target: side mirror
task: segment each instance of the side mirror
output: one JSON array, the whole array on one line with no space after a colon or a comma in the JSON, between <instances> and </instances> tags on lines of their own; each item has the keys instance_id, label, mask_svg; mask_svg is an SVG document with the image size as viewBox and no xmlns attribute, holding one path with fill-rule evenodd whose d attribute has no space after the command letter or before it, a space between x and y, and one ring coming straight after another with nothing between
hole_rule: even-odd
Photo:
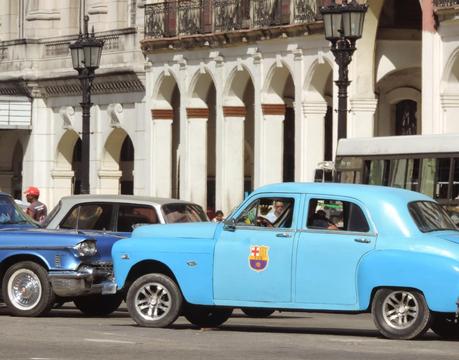
<instances>
[{"instance_id":1,"label":"side mirror","mask_svg":"<svg viewBox=\"0 0 459 360\"><path fill-rule=\"evenodd\" d=\"M233 233L236 229L236 224L234 219L224 220L224 225L223 229L227 231L233 231Z\"/></svg>"}]
</instances>

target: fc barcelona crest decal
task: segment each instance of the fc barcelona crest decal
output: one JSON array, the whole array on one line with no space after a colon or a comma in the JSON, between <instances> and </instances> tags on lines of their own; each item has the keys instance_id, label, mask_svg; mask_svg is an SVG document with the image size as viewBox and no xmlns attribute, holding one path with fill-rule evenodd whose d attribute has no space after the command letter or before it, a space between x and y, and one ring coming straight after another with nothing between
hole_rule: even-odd
<instances>
[{"instance_id":1,"label":"fc barcelona crest decal","mask_svg":"<svg viewBox=\"0 0 459 360\"><path fill-rule=\"evenodd\" d=\"M256 245L250 247L250 253L248 258L249 262L249 265L252 270L259 272L264 271L267 267L269 262L269 258L268 254L269 248L268 246L260 246Z\"/></svg>"}]
</instances>

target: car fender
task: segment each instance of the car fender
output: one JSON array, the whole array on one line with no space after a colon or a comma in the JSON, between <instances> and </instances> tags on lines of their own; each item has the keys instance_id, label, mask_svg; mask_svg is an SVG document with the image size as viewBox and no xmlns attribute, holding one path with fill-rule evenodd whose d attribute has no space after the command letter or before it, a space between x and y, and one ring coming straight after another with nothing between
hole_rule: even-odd
<instances>
[{"instance_id":1,"label":"car fender","mask_svg":"<svg viewBox=\"0 0 459 360\"><path fill-rule=\"evenodd\" d=\"M363 310L369 308L373 291L380 287L411 288L421 291L425 297L430 310L441 312L456 312L456 302L459 296L459 262L452 258L436 254L399 250L380 250L368 253L362 259L357 270L357 276L359 308Z\"/></svg>"},{"instance_id":2,"label":"car fender","mask_svg":"<svg viewBox=\"0 0 459 360\"><path fill-rule=\"evenodd\" d=\"M168 239L136 238L134 242L133 239L120 240L113 245L112 252L112 256L114 260L114 270L116 282L119 289L123 289L129 276L132 275L132 270L139 264L143 262L152 263L158 263L170 270L177 281L183 295L187 302L194 304L210 305L213 304L213 286L212 282L213 266L213 257L214 241L211 239L196 239L178 238ZM142 252L137 250L142 248Z\"/></svg>"},{"instance_id":3,"label":"car fender","mask_svg":"<svg viewBox=\"0 0 459 360\"><path fill-rule=\"evenodd\" d=\"M48 271L51 267L52 268L50 260L51 260L50 256L45 256L45 254L41 252L37 252L32 250L17 250L13 251L8 251L8 255L2 254L4 251L0 251L1 262L1 266L4 271L5 269L5 264L13 264L25 260L29 260L34 261L41 264L45 266Z\"/></svg>"}]
</instances>

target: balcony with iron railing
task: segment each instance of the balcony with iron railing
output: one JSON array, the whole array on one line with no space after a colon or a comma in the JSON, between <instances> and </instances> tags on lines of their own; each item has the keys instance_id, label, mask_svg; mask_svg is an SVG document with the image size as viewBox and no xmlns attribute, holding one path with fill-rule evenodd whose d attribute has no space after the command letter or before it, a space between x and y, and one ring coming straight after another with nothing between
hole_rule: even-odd
<instances>
[{"instance_id":1,"label":"balcony with iron railing","mask_svg":"<svg viewBox=\"0 0 459 360\"><path fill-rule=\"evenodd\" d=\"M441 8L452 7L456 5L459 5L459 0L434 0L433 2L435 6L437 9Z\"/></svg>"},{"instance_id":2,"label":"balcony with iron railing","mask_svg":"<svg viewBox=\"0 0 459 360\"><path fill-rule=\"evenodd\" d=\"M440 22L457 18L457 17L459 13L459 0L433 0L435 14L437 15L438 22Z\"/></svg>"},{"instance_id":3,"label":"balcony with iron railing","mask_svg":"<svg viewBox=\"0 0 459 360\"><path fill-rule=\"evenodd\" d=\"M168 44L177 43L178 38L183 43L188 43L192 37L194 45L199 45L199 38L203 43L225 41L223 38L225 34L232 39L237 38L238 32L246 40L256 33L261 31L265 34L274 28L299 29L304 32L305 27L314 24L321 18L319 10L323 0L173 0L145 5L145 38L142 43L142 49L164 47Z\"/></svg>"}]
</instances>

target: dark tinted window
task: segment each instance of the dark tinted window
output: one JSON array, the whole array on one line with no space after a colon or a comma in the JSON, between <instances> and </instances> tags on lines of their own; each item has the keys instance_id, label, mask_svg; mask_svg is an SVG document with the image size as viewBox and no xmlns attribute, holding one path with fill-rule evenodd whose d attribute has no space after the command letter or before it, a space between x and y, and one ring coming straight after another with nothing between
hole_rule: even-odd
<instances>
[{"instance_id":1,"label":"dark tinted window","mask_svg":"<svg viewBox=\"0 0 459 360\"><path fill-rule=\"evenodd\" d=\"M167 223L197 222L208 221L208 219L202 208L198 205L194 204L178 203L173 204L166 204L162 206L162 211L164 215L165 221Z\"/></svg>"},{"instance_id":2,"label":"dark tinted window","mask_svg":"<svg viewBox=\"0 0 459 360\"><path fill-rule=\"evenodd\" d=\"M83 204L85 205L78 206L72 209L60 225L60 228L73 229L98 230L105 230L112 231L111 225L112 205L108 204Z\"/></svg>"},{"instance_id":3,"label":"dark tinted window","mask_svg":"<svg viewBox=\"0 0 459 360\"><path fill-rule=\"evenodd\" d=\"M133 230L132 226L136 224L154 224L158 223L158 219L156 211L153 207L145 206L128 205L120 204L118 214L117 227L117 231L122 232L130 232Z\"/></svg>"},{"instance_id":4,"label":"dark tinted window","mask_svg":"<svg viewBox=\"0 0 459 360\"><path fill-rule=\"evenodd\" d=\"M426 201L420 201L418 202L413 202L408 205L409 211L413 219L420 231L425 232L435 231L440 230L457 230L457 229L452 220L445 211L438 203Z\"/></svg>"},{"instance_id":5,"label":"dark tinted window","mask_svg":"<svg viewBox=\"0 0 459 360\"><path fill-rule=\"evenodd\" d=\"M357 205L351 202L327 199L320 199L310 199L309 206L307 224L307 228L318 229L339 230L357 232L368 232L370 228L362 209Z\"/></svg>"}]
</instances>

